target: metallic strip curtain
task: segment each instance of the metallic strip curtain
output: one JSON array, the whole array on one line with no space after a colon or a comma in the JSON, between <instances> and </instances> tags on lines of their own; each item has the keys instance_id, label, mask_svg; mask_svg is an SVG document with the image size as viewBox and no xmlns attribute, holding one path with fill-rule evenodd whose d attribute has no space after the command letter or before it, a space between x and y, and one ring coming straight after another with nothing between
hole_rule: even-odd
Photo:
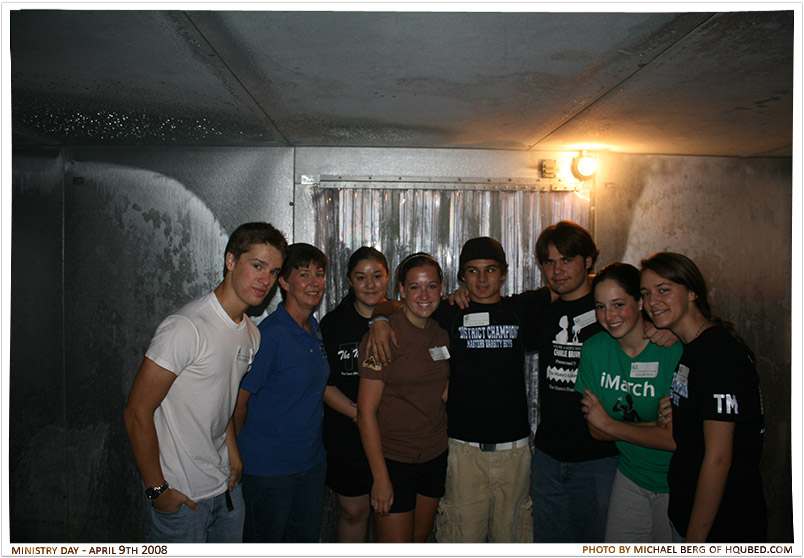
<instances>
[{"instance_id":1,"label":"metallic strip curtain","mask_svg":"<svg viewBox=\"0 0 804 558\"><path fill-rule=\"evenodd\" d=\"M314 242L329 258L326 293L317 312L319 318L335 306L347 291L346 270L350 254L362 245L373 246L385 254L391 269L392 278L389 282L389 298L398 298L394 282L395 268L402 259L413 252L424 251L436 257L444 270L447 294L458 288L457 273L460 250L465 241L476 236L490 236L500 241L506 251L509 267L508 275L503 288L503 295L540 287L542 282L535 254L535 244L541 229L566 218L588 228L590 216L590 202L570 192L495 191L428 189L386 189L379 187L333 189L316 187L312 192L317 221ZM532 354L528 362L528 386L531 401L535 401L537 356ZM531 423L534 431L537 423L538 409L531 408Z\"/></svg>"}]
</instances>

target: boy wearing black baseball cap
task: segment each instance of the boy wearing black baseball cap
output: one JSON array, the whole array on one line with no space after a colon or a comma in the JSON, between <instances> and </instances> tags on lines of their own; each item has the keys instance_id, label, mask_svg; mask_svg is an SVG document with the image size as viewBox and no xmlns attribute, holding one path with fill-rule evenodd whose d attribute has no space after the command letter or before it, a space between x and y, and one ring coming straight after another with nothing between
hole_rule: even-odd
<instances>
[{"instance_id":1,"label":"boy wearing black baseball cap","mask_svg":"<svg viewBox=\"0 0 804 558\"><path fill-rule=\"evenodd\" d=\"M501 291L508 267L504 249L498 241L488 237L477 237L466 242L460 254L458 279L464 283L469 293L470 302L466 310L446 304L436 318L450 335L451 371L447 404L449 451L446 492L440 503L436 534L439 542L532 542L532 519L529 486L531 457L528 442L530 431L524 371L526 330L530 321L550 304L551 294L547 288L502 298Z\"/></svg>"}]
</instances>

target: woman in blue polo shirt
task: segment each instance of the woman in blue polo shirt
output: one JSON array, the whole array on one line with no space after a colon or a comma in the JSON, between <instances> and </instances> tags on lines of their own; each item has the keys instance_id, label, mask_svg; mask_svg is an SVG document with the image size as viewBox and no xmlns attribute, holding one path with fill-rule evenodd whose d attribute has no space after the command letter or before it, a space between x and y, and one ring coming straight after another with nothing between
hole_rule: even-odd
<instances>
[{"instance_id":1,"label":"woman in blue polo shirt","mask_svg":"<svg viewBox=\"0 0 804 558\"><path fill-rule=\"evenodd\" d=\"M241 383L235 411L235 424L239 432L238 443L243 463L243 493L246 510L243 542L318 542L323 510L323 493L326 470L326 454L322 440L323 395L330 371L319 326L312 313L324 293L327 258L320 250L308 244L299 243L288 246L288 253L278 281L282 291L283 303L259 325L261 344L251 368Z\"/></svg>"}]
</instances>

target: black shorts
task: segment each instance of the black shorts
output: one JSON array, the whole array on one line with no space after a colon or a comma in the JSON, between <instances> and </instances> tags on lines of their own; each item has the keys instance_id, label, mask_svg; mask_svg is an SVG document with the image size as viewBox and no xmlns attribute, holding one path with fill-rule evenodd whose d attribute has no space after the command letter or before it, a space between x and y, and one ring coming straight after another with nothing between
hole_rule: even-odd
<instances>
[{"instance_id":1,"label":"black shorts","mask_svg":"<svg viewBox=\"0 0 804 558\"><path fill-rule=\"evenodd\" d=\"M433 498L440 498L444 496L447 465L447 450L437 457L424 463L406 463L385 459L386 465L393 488L394 500L389 513L403 513L413 511L416 505L417 495Z\"/></svg>"},{"instance_id":2,"label":"black shorts","mask_svg":"<svg viewBox=\"0 0 804 558\"><path fill-rule=\"evenodd\" d=\"M327 463L326 484L330 489L339 495L347 497L356 497L370 494L373 479L367 459L349 459L328 455Z\"/></svg>"}]
</instances>

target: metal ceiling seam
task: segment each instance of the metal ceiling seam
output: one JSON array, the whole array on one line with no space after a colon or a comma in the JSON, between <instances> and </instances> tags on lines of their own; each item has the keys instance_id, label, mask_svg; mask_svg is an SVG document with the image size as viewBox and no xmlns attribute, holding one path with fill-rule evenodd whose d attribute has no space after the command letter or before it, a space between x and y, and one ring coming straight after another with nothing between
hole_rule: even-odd
<instances>
[{"instance_id":1,"label":"metal ceiling seam","mask_svg":"<svg viewBox=\"0 0 804 558\"><path fill-rule=\"evenodd\" d=\"M195 29L198 34L204 41L217 58L229 72L232 77L240 86L246 94L265 117L277 134L285 143L287 147L295 147L279 128L271 116L266 111L251 91L241 80L226 61L221 55L187 11L182 11L182 13L189 23Z\"/></svg>"},{"instance_id":2,"label":"metal ceiling seam","mask_svg":"<svg viewBox=\"0 0 804 558\"><path fill-rule=\"evenodd\" d=\"M644 63L640 65L625 77L603 92L573 115L547 134L528 147L525 151L530 151L534 149L548 138L557 132L583 114L600 101L605 98L639 73L647 68L667 52L711 20L720 13L715 11L688 31L680 36L675 40L671 42L663 49L658 52L651 58Z\"/></svg>"}]
</instances>

